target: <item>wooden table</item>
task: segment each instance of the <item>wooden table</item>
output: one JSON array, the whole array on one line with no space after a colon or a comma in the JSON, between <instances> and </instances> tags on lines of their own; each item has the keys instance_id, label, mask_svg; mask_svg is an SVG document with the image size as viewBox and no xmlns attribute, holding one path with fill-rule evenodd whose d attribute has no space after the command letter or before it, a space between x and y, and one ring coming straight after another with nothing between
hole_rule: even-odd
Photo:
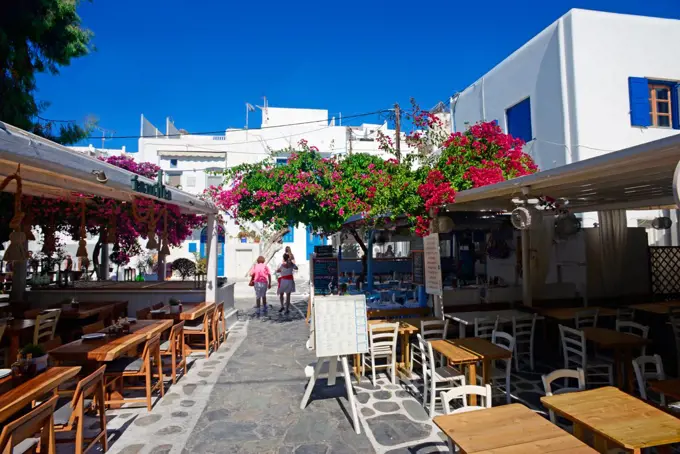
<instances>
[{"instance_id":1,"label":"wooden table","mask_svg":"<svg viewBox=\"0 0 680 454\"><path fill-rule=\"evenodd\" d=\"M113 337L108 335L102 339L84 341L80 339L61 346L49 351L49 355L55 360L60 361L81 362L88 361L105 362L112 361L122 356L136 346L142 343L153 336L171 328L173 323L172 320L139 320L135 323L131 324L131 333L120 337Z\"/></svg>"},{"instance_id":2,"label":"wooden table","mask_svg":"<svg viewBox=\"0 0 680 454\"><path fill-rule=\"evenodd\" d=\"M559 308L545 308L537 307L539 308L534 308L537 312L545 317L552 318L558 320L571 320L575 319L576 313L587 310L595 309L599 309L599 312L598 316L604 317L617 315L616 309L599 307L581 307Z\"/></svg>"},{"instance_id":3,"label":"wooden table","mask_svg":"<svg viewBox=\"0 0 680 454\"><path fill-rule=\"evenodd\" d=\"M437 416L432 420L461 450L462 454L528 454L551 453L574 454L596 454L594 450L573 436L521 404L511 404L492 408L449 415Z\"/></svg>"},{"instance_id":4,"label":"wooden table","mask_svg":"<svg viewBox=\"0 0 680 454\"><path fill-rule=\"evenodd\" d=\"M51 392L56 391L59 386L76 376L80 371L81 367L53 367L5 393L0 394L0 424L5 421L18 411L30 404L33 401L38 399Z\"/></svg>"},{"instance_id":5,"label":"wooden table","mask_svg":"<svg viewBox=\"0 0 680 454\"><path fill-rule=\"evenodd\" d=\"M591 430L595 435L595 448L601 452L606 452L608 444L619 446L632 451L633 454L640 454L642 448L657 447L658 452L670 452L669 444L680 442L680 419L673 416L613 387L604 387L592 390L557 395L540 398L544 406L574 423L574 435L583 440L583 429Z\"/></svg>"},{"instance_id":6,"label":"wooden table","mask_svg":"<svg viewBox=\"0 0 680 454\"><path fill-rule=\"evenodd\" d=\"M164 306L161 310L164 312L151 312L152 318L157 318L190 321L196 320L212 310L214 310L215 304L214 302L203 302L199 303L192 303L182 304L182 313L170 313L170 306Z\"/></svg>"},{"instance_id":7,"label":"wooden table","mask_svg":"<svg viewBox=\"0 0 680 454\"><path fill-rule=\"evenodd\" d=\"M592 342L600 348L605 349L610 349L614 351L614 356L619 388L624 389L625 383L627 377L628 391L633 393L632 350L639 349L651 342L650 340L638 336L609 329L596 327L587 327L582 329L585 335L586 340Z\"/></svg>"},{"instance_id":8,"label":"wooden table","mask_svg":"<svg viewBox=\"0 0 680 454\"><path fill-rule=\"evenodd\" d=\"M17 356L21 347L21 338L33 332L35 328L35 320L27 319L13 319L7 323L4 335L10 338L10 344L8 354L9 362L12 363L17 359Z\"/></svg>"},{"instance_id":9,"label":"wooden table","mask_svg":"<svg viewBox=\"0 0 680 454\"><path fill-rule=\"evenodd\" d=\"M680 301L668 301L664 302L657 302L637 304L632 305L628 306L629 308L650 313L661 315L668 315L670 308L680 308Z\"/></svg>"},{"instance_id":10,"label":"wooden table","mask_svg":"<svg viewBox=\"0 0 680 454\"><path fill-rule=\"evenodd\" d=\"M77 309L72 307L68 304L51 306L46 310L53 309L61 309L60 319L73 320L81 320L97 316L101 313L109 311L113 312L117 309L127 306L128 302L126 301L110 301L106 302L80 302ZM29 318L34 318L41 313L46 309L32 309L24 313L24 317Z\"/></svg>"},{"instance_id":11,"label":"wooden table","mask_svg":"<svg viewBox=\"0 0 680 454\"><path fill-rule=\"evenodd\" d=\"M648 382L649 388L658 393L661 393L668 397L678 400L680 400L680 377L675 379L657 380L649 380Z\"/></svg>"},{"instance_id":12,"label":"wooden table","mask_svg":"<svg viewBox=\"0 0 680 454\"><path fill-rule=\"evenodd\" d=\"M430 341L433 349L446 357L451 364L467 367L468 384L477 384L477 378L476 363L482 361L482 379L484 384L489 383L492 366L491 362L500 359L507 359L511 358L511 352L484 339L480 338L463 338L465 339L441 340L436 340ZM471 396L471 404L476 406L476 396Z\"/></svg>"}]
</instances>

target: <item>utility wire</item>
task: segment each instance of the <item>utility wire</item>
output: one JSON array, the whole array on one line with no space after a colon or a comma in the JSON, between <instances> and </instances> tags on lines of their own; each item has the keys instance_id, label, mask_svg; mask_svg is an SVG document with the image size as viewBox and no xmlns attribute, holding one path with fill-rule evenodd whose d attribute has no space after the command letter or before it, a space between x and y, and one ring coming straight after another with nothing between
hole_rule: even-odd
<instances>
[{"instance_id":1,"label":"utility wire","mask_svg":"<svg viewBox=\"0 0 680 454\"><path fill-rule=\"evenodd\" d=\"M173 134L167 134L158 136L154 135L146 135L115 136L114 139L128 139L151 138L160 138L173 137L185 135L206 135L225 134L225 129L216 131L196 132L185 134L181 133ZM228 128L232 131L254 131L259 130L301 125L323 122L327 122L331 120L331 118L287 124L268 126L257 128ZM361 117L378 114L391 111L393 109L383 109L377 111L347 116L343 116L343 120L348 119ZM89 139L100 139L100 137L90 136Z\"/></svg>"}]
</instances>

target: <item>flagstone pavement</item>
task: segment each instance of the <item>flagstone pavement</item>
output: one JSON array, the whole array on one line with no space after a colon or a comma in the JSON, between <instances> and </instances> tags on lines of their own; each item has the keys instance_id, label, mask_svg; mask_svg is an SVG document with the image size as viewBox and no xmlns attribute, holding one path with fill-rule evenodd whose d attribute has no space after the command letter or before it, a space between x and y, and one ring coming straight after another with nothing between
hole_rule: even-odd
<instances>
[{"instance_id":1,"label":"flagstone pavement","mask_svg":"<svg viewBox=\"0 0 680 454\"><path fill-rule=\"evenodd\" d=\"M392 454L449 452L443 436L424 409L411 385L403 382L392 385L383 374L375 388L366 377L360 384L353 380L362 432L358 436L353 429L343 380L339 377L335 386L327 387L324 379L317 384L306 409L298 408L307 382L303 369L315 360L314 353L307 350L305 344L309 332L304 320L306 295L294 295L295 306L289 316L279 316L277 303L268 316L256 317L252 309L253 297L238 297L239 321L221 348L208 359L196 358L188 373L170 388L150 413L144 408L124 408L109 412L110 452L116 454L270 453L274 454L303 453L322 454L388 453ZM512 375L517 399L537 409L540 392L540 373Z\"/></svg>"}]
</instances>

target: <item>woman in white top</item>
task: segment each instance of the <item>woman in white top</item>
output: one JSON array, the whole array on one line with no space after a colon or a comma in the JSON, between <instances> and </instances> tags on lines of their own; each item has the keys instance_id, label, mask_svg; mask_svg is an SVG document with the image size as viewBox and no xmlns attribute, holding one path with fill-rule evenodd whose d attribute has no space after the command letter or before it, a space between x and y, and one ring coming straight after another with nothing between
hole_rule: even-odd
<instances>
[{"instance_id":1,"label":"woman in white top","mask_svg":"<svg viewBox=\"0 0 680 454\"><path fill-rule=\"evenodd\" d=\"M283 312L285 308L285 313L288 314L290 309L290 303L291 293L295 291L295 284L293 276L294 270L299 269L292 261L290 255L286 253L283 256L283 262L277 270L278 276L278 287L277 292L280 297L281 306L279 313ZM286 299L285 306L284 305L284 294Z\"/></svg>"}]
</instances>

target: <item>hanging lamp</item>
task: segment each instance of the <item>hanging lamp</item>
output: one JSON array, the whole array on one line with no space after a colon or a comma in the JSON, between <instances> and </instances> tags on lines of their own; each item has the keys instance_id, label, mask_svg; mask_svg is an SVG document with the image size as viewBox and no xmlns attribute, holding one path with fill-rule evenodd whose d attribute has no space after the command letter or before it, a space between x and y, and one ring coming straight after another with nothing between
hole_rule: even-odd
<instances>
[{"instance_id":1,"label":"hanging lamp","mask_svg":"<svg viewBox=\"0 0 680 454\"><path fill-rule=\"evenodd\" d=\"M164 221L164 225L163 236L162 241L163 245L159 252L159 255L163 255L165 256L170 255L170 252L168 244L168 226L167 219L168 215L167 211L167 207L164 207L163 213Z\"/></svg>"},{"instance_id":2,"label":"hanging lamp","mask_svg":"<svg viewBox=\"0 0 680 454\"><path fill-rule=\"evenodd\" d=\"M25 215L22 211L21 205L22 191L22 180L19 174L20 170L20 164L16 173L5 178L0 185L0 191L4 190L12 180L16 182L16 189L14 203L14 215L9 224L13 231L9 235L10 239L10 243L5 252L3 258L5 262L22 261L26 261L28 257L26 246L26 236L23 230L23 220Z\"/></svg>"}]
</instances>

